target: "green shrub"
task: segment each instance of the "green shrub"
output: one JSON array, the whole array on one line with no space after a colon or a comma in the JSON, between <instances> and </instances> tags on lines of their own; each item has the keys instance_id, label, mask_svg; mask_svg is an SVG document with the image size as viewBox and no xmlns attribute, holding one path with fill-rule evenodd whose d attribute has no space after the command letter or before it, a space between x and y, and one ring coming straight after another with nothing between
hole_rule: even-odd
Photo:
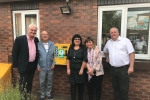
<instances>
[{"instance_id":1,"label":"green shrub","mask_svg":"<svg viewBox=\"0 0 150 100\"><path fill-rule=\"evenodd\" d=\"M0 92L0 100L24 100L24 95L22 94L20 94L19 90L19 86L13 87L14 86L9 86L5 89L2 89ZM31 96L27 96L27 100L37 100L35 95L31 94Z\"/></svg>"}]
</instances>

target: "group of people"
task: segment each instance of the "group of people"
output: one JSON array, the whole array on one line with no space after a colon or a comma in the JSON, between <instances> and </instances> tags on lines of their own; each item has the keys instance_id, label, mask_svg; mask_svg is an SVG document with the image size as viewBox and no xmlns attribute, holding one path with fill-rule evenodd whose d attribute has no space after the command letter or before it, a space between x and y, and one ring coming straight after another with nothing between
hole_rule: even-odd
<instances>
[{"instance_id":1,"label":"group of people","mask_svg":"<svg viewBox=\"0 0 150 100\"><path fill-rule=\"evenodd\" d=\"M85 84L87 78L88 82L88 92L89 100L94 100L93 96L94 96L94 88L95 90L95 96L96 94L95 100L100 100L102 92L102 82L104 75L104 71L102 61L102 53L100 48L95 44L93 39L91 38L93 37L87 37L87 38L84 43L84 45L82 45L82 39L80 35L79 34L75 34L72 39L72 43L68 51L67 60L67 73L69 76L71 95L71 100L76 100L76 92L78 87L78 100L83 100L84 86L84 82ZM135 52L132 44L129 39L125 38L119 36L119 32L117 28L114 27L110 29L110 35L111 39L107 41L107 42L103 50L104 53L106 58L106 62L109 62L110 66L110 69L111 81L115 96L115 100L128 100L129 80L129 74L130 74L135 71L134 70L134 62L135 56L134 52ZM86 73L88 76L86 78Z\"/></svg>"},{"instance_id":2,"label":"group of people","mask_svg":"<svg viewBox=\"0 0 150 100\"><path fill-rule=\"evenodd\" d=\"M102 81L104 74L104 72L102 64L102 60L101 51L99 47L94 45L94 41L91 37L87 37L87 38L84 45L82 45L82 39L80 35L79 34L75 34L72 39L72 43L68 51L67 60L67 73L69 76L69 80L71 84L71 89L70 87L71 93L71 100L76 100L76 90L78 86L78 92L79 90L78 96L78 100L83 100L84 84L86 81L87 79L88 81L88 90L89 100L93 100L94 90L94 86L96 90L96 100L100 100L101 96L102 88ZM86 73L89 76L87 77L86 78Z\"/></svg>"},{"instance_id":3,"label":"group of people","mask_svg":"<svg viewBox=\"0 0 150 100\"><path fill-rule=\"evenodd\" d=\"M49 40L48 32L44 31L41 32L41 41L39 42L38 38L35 37L37 29L36 25L32 24L28 26L28 33L25 35L17 37L15 40L12 52L13 65L13 69L18 71L20 75L19 84L19 89L21 93L25 91L25 97L31 94L32 88L32 83L34 75L36 68L39 72L40 94L40 100L44 100L46 96L49 100L53 100L53 96L51 94L53 79L55 63L54 62L54 42ZM71 100L76 100L76 93L78 87L78 100L83 100L84 87L84 83L88 80L88 92L89 100L94 100L94 87L96 94L95 100L100 100L102 91L102 82L104 75L104 71L102 61L102 54L101 50L95 43L92 37L88 37L84 42L84 46L82 43L82 39L79 34L75 34L72 38L72 42L68 51L67 56L66 65L67 63L67 73L69 77L70 86ZM110 29L110 33L111 39L107 41L107 42L103 50L106 58L106 62L109 62L111 66L110 69L111 81L115 96L115 100L128 100L129 80L129 74L134 71L134 50L132 44L129 39L125 38L119 36L119 32L117 28L114 27Z\"/></svg>"}]
</instances>

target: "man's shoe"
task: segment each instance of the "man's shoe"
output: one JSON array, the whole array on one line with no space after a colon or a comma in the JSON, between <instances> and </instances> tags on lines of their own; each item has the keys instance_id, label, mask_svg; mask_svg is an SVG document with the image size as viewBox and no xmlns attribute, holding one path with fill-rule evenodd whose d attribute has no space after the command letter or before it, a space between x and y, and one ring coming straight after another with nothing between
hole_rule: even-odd
<instances>
[{"instance_id":1,"label":"man's shoe","mask_svg":"<svg viewBox=\"0 0 150 100\"><path fill-rule=\"evenodd\" d=\"M53 100L53 96L49 96L51 97L48 97L48 100Z\"/></svg>"},{"instance_id":2,"label":"man's shoe","mask_svg":"<svg viewBox=\"0 0 150 100\"><path fill-rule=\"evenodd\" d=\"M44 100L44 98L40 98L40 100Z\"/></svg>"}]
</instances>

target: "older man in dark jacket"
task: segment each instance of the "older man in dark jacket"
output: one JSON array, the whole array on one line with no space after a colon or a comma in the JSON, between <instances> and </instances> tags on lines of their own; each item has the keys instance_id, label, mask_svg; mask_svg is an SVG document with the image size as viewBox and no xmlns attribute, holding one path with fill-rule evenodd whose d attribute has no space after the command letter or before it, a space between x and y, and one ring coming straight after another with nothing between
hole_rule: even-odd
<instances>
[{"instance_id":1,"label":"older man in dark jacket","mask_svg":"<svg viewBox=\"0 0 150 100\"><path fill-rule=\"evenodd\" d=\"M39 42L38 38L35 37L37 30L37 29L36 25L32 24L30 24L28 28L28 33L25 35L20 36L16 38L14 43L12 53L13 69L18 69L18 71L20 75L19 83L21 94L24 90L25 92L30 94L32 89L32 83L35 71L37 66L38 54L37 43Z\"/></svg>"}]
</instances>

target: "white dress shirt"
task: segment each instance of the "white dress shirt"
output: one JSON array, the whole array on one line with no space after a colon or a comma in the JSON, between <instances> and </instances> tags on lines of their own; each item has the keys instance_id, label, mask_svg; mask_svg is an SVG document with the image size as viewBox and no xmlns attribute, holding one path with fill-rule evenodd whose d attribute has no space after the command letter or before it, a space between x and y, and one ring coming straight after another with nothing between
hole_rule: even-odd
<instances>
[{"instance_id":1,"label":"white dress shirt","mask_svg":"<svg viewBox=\"0 0 150 100\"><path fill-rule=\"evenodd\" d=\"M118 67L126 65L128 65L130 62L129 54L133 52L134 52L134 48L133 48L132 44L129 39L125 38L119 36L117 40L115 40L115 41L111 39L108 41L107 42L105 46L103 51L105 52L103 53L108 53L109 55L109 62L111 65L112 66Z\"/></svg>"},{"instance_id":2,"label":"white dress shirt","mask_svg":"<svg viewBox=\"0 0 150 100\"><path fill-rule=\"evenodd\" d=\"M48 43L43 43L44 45L44 47L47 53L48 53L48 49L49 49Z\"/></svg>"}]
</instances>

